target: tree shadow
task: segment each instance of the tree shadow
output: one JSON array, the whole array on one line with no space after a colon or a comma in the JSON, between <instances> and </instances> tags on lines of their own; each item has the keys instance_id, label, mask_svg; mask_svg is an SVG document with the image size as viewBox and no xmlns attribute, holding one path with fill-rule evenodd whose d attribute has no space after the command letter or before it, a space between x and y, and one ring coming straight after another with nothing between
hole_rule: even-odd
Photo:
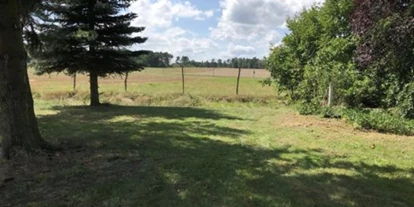
<instances>
[{"instance_id":1,"label":"tree shadow","mask_svg":"<svg viewBox=\"0 0 414 207\"><path fill-rule=\"evenodd\" d=\"M60 158L54 158L48 172L41 175L36 174L29 182L23 178L17 180L0 191L0 196L7 206L26 206L30 204L41 206L197 206L317 206L376 206L380 207L399 206L414 206L414 186L412 169L402 169L392 165L386 166L371 165L363 162L351 162L345 157L335 157L321 150L297 149L289 146L270 149L243 145L236 141L241 137L254 133L247 130L233 128L216 121L233 121L242 119L203 109L191 108L153 107L147 112L147 107L117 107L92 111L82 107L63 107L58 114L43 116L38 119L43 133L48 139L63 140L83 146L78 150L70 149Z\"/></svg>"},{"instance_id":2,"label":"tree shadow","mask_svg":"<svg viewBox=\"0 0 414 207\"><path fill-rule=\"evenodd\" d=\"M226 115L218 111L213 110L209 110L201 108L187 107L173 107L151 106L133 106L111 105L104 105L99 107L79 106L56 106L51 109L60 110L60 115L64 115L77 116L80 118L93 118L91 119L99 118L103 119L115 116L119 116L126 115L130 116L151 117L158 117L168 119L177 119L196 118L214 120L224 119L231 120L241 120L241 118L232 116Z\"/></svg>"}]
</instances>

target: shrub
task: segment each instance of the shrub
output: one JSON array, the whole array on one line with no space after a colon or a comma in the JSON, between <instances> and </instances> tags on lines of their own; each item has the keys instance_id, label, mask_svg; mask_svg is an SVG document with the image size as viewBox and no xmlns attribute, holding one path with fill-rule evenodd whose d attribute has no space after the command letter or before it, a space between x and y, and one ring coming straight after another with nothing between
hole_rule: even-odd
<instances>
[{"instance_id":1,"label":"shrub","mask_svg":"<svg viewBox=\"0 0 414 207\"><path fill-rule=\"evenodd\" d=\"M316 104L312 103L300 103L297 109L300 115L316 115L320 114L321 108L321 107Z\"/></svg>"},{"instance_id":2,"label":"shrub","mask_svg":"<svg viewBox=\"0 0 414 207\"><path fill-rule=\"evenodd\" d=\"M398 102L397 104L401 115L404 117L409 118L414 118L414 83L408 83L410 84L405 85L404 89L398 94L398 99L397 97Z\"/></svg>"},{"instance_id":3,"label":"shrub","mask_svg":"<svg viewBox=\"0 0 414 207\"><path fill-rule=\"evenodd\" d=\"M381 109L363 110L347 109L342 111L342 114L345 119L353 124L357 128L363 129L374 130L385 133L391 133L403 135L414 135L414 122L410 120L389 113L388 111Z\"/></svg>"}]
</instances>

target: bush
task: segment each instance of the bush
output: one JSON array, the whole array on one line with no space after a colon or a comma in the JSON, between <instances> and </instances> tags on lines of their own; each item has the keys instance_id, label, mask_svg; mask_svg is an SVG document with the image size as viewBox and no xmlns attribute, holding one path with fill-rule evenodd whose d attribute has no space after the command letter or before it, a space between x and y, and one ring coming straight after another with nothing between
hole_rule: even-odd
<instances>
[{"instance_id":1,"label":"bush","mask_svg":"<svg viewBox=\"0 0 414 207\"><path fill-rule=\"evenodd\" d=\"M299 105L297 109L300 115L316 115L320 114L321 108L321 107L316 104L312 103L303 103Z\"/></svg>"},{"instance_id":2,"label":"bush","mask_svg":"<svg viewBox=\"0 0 414 207\"><path fill-rule=\"evenodd\" d=\"M397 97L398 102L397 105L399 109L400 113L403 117L410 118L414 118L414 83L408 83L404 88L398 95L398 99Z\"/></svg>"},{"instance_id":3,"label":"bush","mask_svg":"<svg viewBox=\"0 0 414 207\"><path fill-rule=\"evenodd\" d=\"M340 113L339 114L338 110L332 107L324 107L320 109L319 115L320 115L324 118L336 118L338 119L342 117Z\"/></svg>"},{"instance_id":4,"label":"bush","mask_svg":"<svg viewBox=\"0 0 414 207\"><path fill-rule=\"evenodd\" d=\"M363 129L374 130L385 133L391 133L403 135L414 135L414 122L410 120L397 116L391 114L387 111L382 109L364 110L347 109L342 111L342 114L345 119L353 124L357 128Z\"/></svg>"}]
</instances>

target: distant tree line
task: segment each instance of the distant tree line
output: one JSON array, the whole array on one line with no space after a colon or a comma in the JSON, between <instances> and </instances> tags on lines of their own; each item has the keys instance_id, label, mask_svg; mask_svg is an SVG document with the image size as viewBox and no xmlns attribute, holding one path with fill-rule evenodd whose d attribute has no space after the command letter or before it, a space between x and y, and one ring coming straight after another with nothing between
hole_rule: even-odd
<instances>
[{"instance_id":1,"label":"distant tree line","mask_svg":"<svg viewBox=\"0 0 414 207\"><path fill-rule=\"evenodd\" d=\"M243 58L221 59L213 59L205 61L200 61L192 60L187 56L177 56L175 62L172 62L172 59L175 57L167 52L149 52L148 54L140 56L138 59L139 63L147 67L155 67L160 68L173 67L177 67L182 64L188 67L216 68L239 68L237 67L256 69L261 68L265 68L265 58L261 59L255 58L257 57L251 58Z\"/></svg>"},{"instance_id":2,"label":"distant tree line","mask_svg":"<svg viewBox=\"0 0 414 207\"><path fill-rule=\"evenodd\" d=\"M192 67L215 68L249 68L254 69L265 68L265 58L261 59L255 57L253 58L242 58L222 59L214 59L205 61L201 61L189 60L187 64L187 66Z\"/></svg>"},{"instance_id":3,"label":"distant tree line","mask_svg":"<svg viewBox=\"0 0 414 207\"><path fill-rule=\"evenodd\" d=\"M153 67L162 68L171 67L171 60L172 60L174 56L173 55L168 53L169 52L152 52L152 51L147 54L143 55L138 58L138 62L146 67Z\"/></svg>"}]
</instances>

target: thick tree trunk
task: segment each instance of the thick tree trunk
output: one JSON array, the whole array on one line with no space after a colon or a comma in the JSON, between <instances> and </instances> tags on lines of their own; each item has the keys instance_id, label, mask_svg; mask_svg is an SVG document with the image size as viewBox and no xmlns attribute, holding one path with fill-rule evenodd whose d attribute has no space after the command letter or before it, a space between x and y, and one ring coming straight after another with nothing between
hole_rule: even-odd
<instances>
[{"instance_id":1,"label":"thick tree trunk","mask_svg":"<svg viewBox=\"0 0 414 207\"><path fill-rule=\"evenodd\" d=\"M7 0L9 1L0 1L0 157L9 158L14 148L23 148L30 151L36 151L49 145L42 139L38 128L38 124L34 113L33 102L27 71L27 55L23 45L22 32L22 28L20 20L19 7L19 1Z\"/></svg>"},{"instance_id":2,"label":"thick tree trunk","mask_svg":"<svg viewBox=\"0 0 414 207\"><path fill-rule=\"evenodd\" d=\"M90 74L90 106L98 106L100 105L99 96L98 76L95 71L91 71Z\"/></svg>"}]
</instances>

